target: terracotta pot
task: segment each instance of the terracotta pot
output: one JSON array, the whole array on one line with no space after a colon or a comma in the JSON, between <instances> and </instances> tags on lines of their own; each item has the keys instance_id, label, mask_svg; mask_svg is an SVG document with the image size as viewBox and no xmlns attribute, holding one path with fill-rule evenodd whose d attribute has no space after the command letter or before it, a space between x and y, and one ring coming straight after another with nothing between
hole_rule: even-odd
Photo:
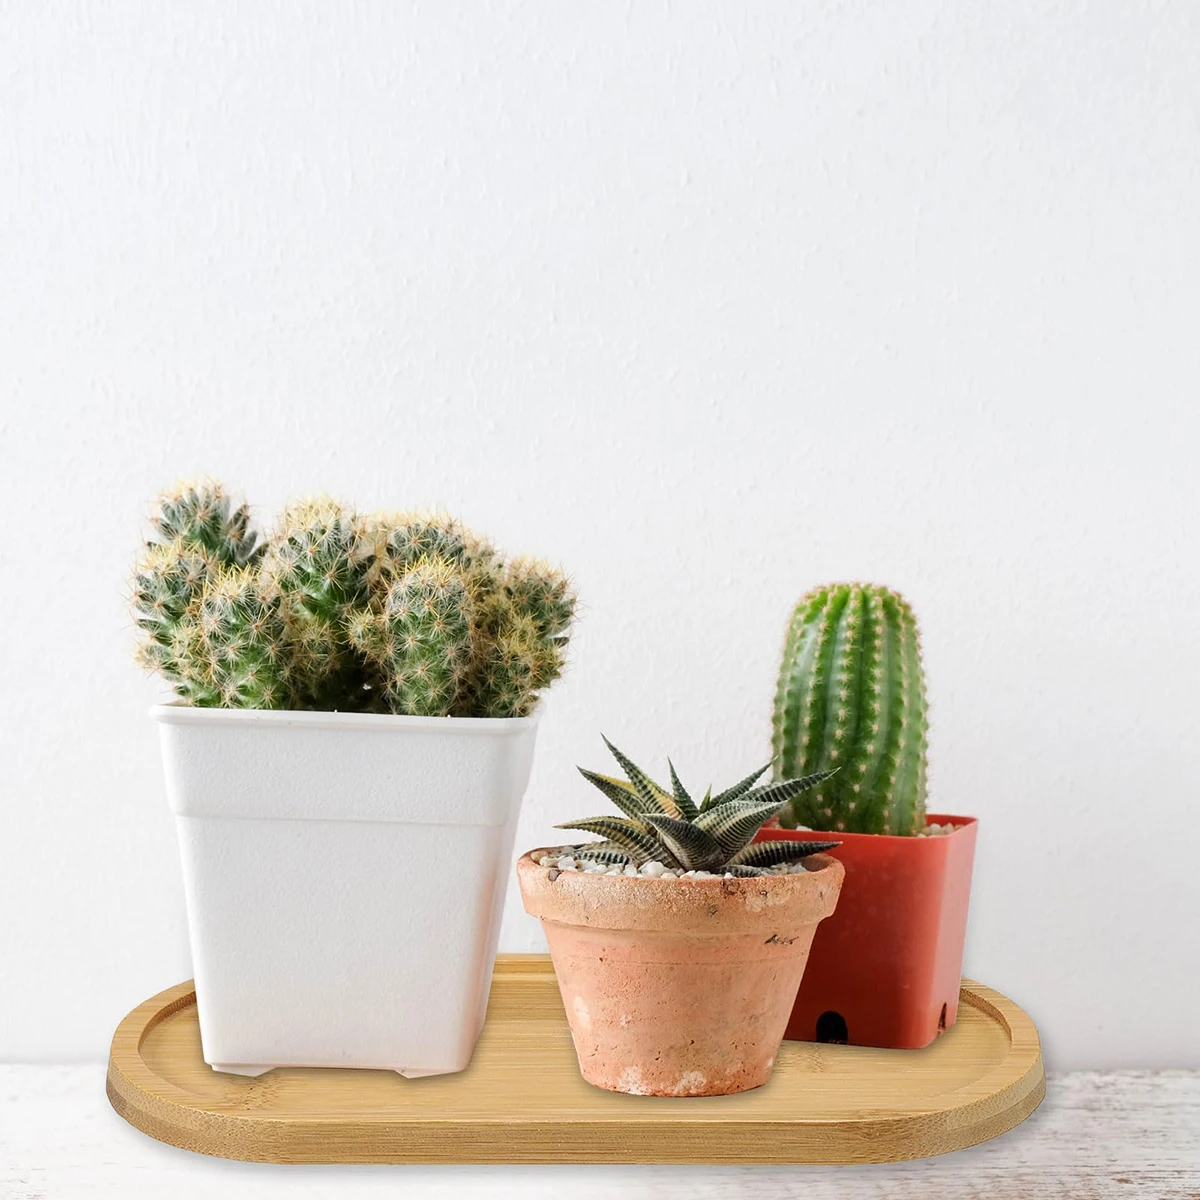
<instances>
[{"instance_id":1,"label":"terracotta pot","mask_svg":"<svg viewBox=\"0 0 1200 1200\"><path fill-rule=\"evenodd\" d=\"M971 817L929 815L929 822L956 825L955 833L926 838L765 828L755 840L840 840L841 844L829 853L845 866L846 888L835 914L818 929L785 1036L791 1039L896 1048L918 1048L928 1045L956 1021L977 822Z\"/></svg>"},{"instance_id":2,"label":"terracotta pot","mask_svg":"<svg viewBox=\"0 0 1200 1200\"><path fill-rule=\"evenodd\" d=\"M814 856L804 874L737 879L682 880L588 874L540 867L535 860L547 851L535 850L519 859L517 869L526 911L542 921L584 1080L600 1088L640 1095L693 1096L729 1094L761 1086L770 1075L818 923L835 910L844 872L842 865L826 855Z\"/></svg>"}]
</instances>

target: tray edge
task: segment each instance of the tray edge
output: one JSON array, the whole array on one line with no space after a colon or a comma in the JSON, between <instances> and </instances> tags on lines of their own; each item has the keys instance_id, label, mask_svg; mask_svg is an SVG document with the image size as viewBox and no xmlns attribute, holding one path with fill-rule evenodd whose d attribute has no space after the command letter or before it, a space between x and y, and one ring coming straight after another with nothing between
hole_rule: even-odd
<instances>
[{"instance_id":1,"label":"tray edge","mask_svg":"<svg viewBox=\"0 0 1200 1200\"><path fill-rule=\"evenodd\" d=\"M140 1055L141 1040L155 1025L193 1000L192 981L171 986L137 1006L119 1023L112 1040L105 1086L111 1106L126 1122L156 1140L186 1150L235 1160L282 1163L670 1164L805 1165L900 1162L950 1153L1001 1136L1031 1116L1045 1096L1046 1084L1039 1037L1031 1018L1011 1000L983 984L963 979L959 998L1005 1026L1013 1051L996 1069L947 1095L944 1103L914 1114L863 1114L858 1120L800 1121L750 1119L736 1122L746 1152L715 1153L706 1135L712 1125L732 1122L659 1121L650 1126L635 1117L610 1121L562 1121L551 1149L524 1119L365 1123L357 1117L300 1126L259 1116L197 1107L191 1094L153 1073ZM499 955L494 975L554 975L547 955ZM986 1083L990 1090L966 1100L962 1093L980 1091Z\"/></svg>"}]
</instances>

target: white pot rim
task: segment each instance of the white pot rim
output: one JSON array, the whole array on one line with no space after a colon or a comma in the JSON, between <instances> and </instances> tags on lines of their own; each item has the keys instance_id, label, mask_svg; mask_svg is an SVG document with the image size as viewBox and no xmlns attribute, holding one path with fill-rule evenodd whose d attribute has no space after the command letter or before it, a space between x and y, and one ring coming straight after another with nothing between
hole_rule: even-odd
<instances>
[{"instance_id":1,"label":"white pot rim","mask_svg":"<svg viewBox=\"0 0 1200 1200\"><path fill-rule=\"evenodd\" d=\"M382 732L425 731L450 735L464 733L501 736L516 733L539 723L544 707L544 700L539 700L531 714L518 718L458 717L451 716L439 717L332 711L240 709L228 708L196 707L179 701L152 706L147 713L155 722L178 725L242 725L341 730L374 730Z\"/></svg>"}]
</instances>

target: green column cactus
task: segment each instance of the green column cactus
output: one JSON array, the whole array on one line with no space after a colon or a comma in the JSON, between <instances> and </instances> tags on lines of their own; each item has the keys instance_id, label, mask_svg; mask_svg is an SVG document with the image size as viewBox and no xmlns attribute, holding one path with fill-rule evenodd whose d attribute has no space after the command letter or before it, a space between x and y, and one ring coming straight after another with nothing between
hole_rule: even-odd
<instances>
[{"instance_id":1,"label":"green column cactus","mask_svg":"<svg viewBox=\"0 0 1200 1200\"><path fill-rule=\"evenodd\" d=\"M915 835L925 826L928 721L918 628L911 608L898 593L875 585L854 583L824 586L807 593L795 607L787 631L774 706L773 737L776 777L788 778L836 770L819 788L799 796L780 818L780 824L838 831Z\"/></svg>"}]
</instances>

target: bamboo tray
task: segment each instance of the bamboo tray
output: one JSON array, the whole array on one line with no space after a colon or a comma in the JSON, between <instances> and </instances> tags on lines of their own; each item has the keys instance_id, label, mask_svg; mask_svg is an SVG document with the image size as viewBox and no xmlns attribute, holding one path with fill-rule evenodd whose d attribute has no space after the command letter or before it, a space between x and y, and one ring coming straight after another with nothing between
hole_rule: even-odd
<instances>
[{"instance_id":1,"label":"bamboo tray","mask_svg":"<svg viewBox=\"0 0 1200 1200\"><path fill-rule=\"evenodd\" d=\"M255 1079L215 1073L202 1060L194 990L190 981L166 990L133 1010L115 1030L106 1087L112 1105L125 1120L156 1139L194 1151L235 1159L289 1163L860 1163L922 1158L964 1148L1004 1133L1029 1116L1046 1093L1037 1029L1021 1008L989 988L964 980L957 1024L930 1047L903 1051L785 1041L771 1079L761 1089L728 1097L672 1099L626 1096L593 1088L581 1080L549 957L501 955L496 963L486 1025L470 1068L458 1074L409 1081L391 1072L281 1068Z\"/></svg>"}]
</instances>

